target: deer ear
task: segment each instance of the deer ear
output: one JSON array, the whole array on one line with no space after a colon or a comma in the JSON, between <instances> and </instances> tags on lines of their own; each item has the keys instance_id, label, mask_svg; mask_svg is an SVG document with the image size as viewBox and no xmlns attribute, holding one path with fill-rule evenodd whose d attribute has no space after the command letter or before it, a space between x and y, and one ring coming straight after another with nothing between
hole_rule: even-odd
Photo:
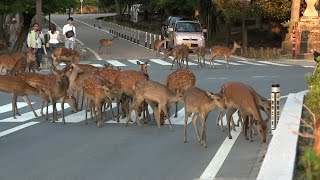
<instances>
[{"instance_id":1,"label":"deer ear","mask_svg":"<svg viewBox=\"0 0 320 180\"><path fill-rule=\"evenodd\" d=\"M209 98L214 99L215 97L215 95L213 93L206 91L206 94Z\"/></svg>"}]
</instances>

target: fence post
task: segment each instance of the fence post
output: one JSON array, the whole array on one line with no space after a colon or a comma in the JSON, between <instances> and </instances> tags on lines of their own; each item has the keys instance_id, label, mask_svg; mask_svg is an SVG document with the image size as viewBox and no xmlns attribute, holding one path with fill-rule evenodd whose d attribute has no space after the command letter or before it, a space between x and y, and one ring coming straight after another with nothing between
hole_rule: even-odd
<instances>
[{"instance_id":1,"label":"fence post","mask_svg":"<svg viewBox=\"0 0 320 180\"><path fill-rule=\"evenodd\" d=\"M99 29L101 29L101 19L99 19Z\"/></svg>"},{"instance_id":2,"label":"fence post","mask_svg":"<svg viewBox=\"0 0 320 180\"><path fill-rule=\"evenodd\" d=\"M139 44L140 32L138 29L137 40L137 44Z\"/></svg>"},{"instance_id":3,"label":"fence post","mask_svg":"<svg viewBox=\"0 0 320 180\"><path fill-rule=\"evenodd\" d=\"M273 135L274 133L274 132L276 128L279 121L280 113L280 85L278 84L272 84L271 93L271 130Z\"/></svg>"},{"instance_id":4,"label":"fence post","mask_svg":"<svg viewBox=\"0 0 320 180\"><path fill-rule=\"evenodd\" d=\"M149 49L151 49L151 46L152 42L151 44L152 34L150 32L149 37Z\"/></svg>"},{"instance_id":5,"label":"fence post","mask_svg":"<svg viewBox=\"0 0 320 180\"><path fill-rule=\"evenodd\" d=\"M147 32L145 32L145 47L147 47L147 41L148 35L147 37Z\"/></svg>"},{"instance_id":6,"label":"fence post","mask_svg":"<svg viewBox=\"0 0 320 180\"><path fill-rule=\"evenodd\" d=\"M298 36L297 38L298 34L298 24L299 23L295 22L293 27L292 42L292 58L295 59L297 58L297 46L298 42L297 44Z\"/></svg>"},{"instance_id":7,"label":"fence post","mask_svg":"<svg viewBox=\"0 0 320 180\"><path fill-rule=\"evenodd\" d=\"M133 35L132 30L132 28L130 28L130 41L132 41L133 40L132 35Z\"/></svg>"},{"instance_id":8,"label":"fence post","mask_svg":"<svg viewBox=\"0 0 320 180\"><path fill-rule=\"evenodd\" d=\"M136 43L136 34L137 30L134 30L134 31L133 35L134 33L133 38L134 38L133 42Z\"/></svg>"}]
</instances>

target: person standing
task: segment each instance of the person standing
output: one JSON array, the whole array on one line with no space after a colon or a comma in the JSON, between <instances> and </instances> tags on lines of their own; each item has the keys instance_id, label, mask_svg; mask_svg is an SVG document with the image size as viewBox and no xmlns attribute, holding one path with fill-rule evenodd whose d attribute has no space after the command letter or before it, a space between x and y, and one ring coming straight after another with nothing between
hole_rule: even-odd
<instances>
[{"instance_id":1,"label":"person standing","mask_svg":"<svg viewBox=\"0 0 320 180\"><path fill-rule=\"evenodd\" d=\"M73 18L71 17L69 17L67 21L67 23L68 24L64 25L63 30L63 34L65 38L65 48L72 49L74 48L75 39L76 35L76 31L75 28L72 23L73 23Z\"/></svg>"},{"instance_id":2,"label":"person standing","mask_svg":"<svg viewBox=\"0 0 320 180\"><path fill-rule=\"evenodd\" d=\"M39 25L38 23L34 23L32 29L28 34L27 41L27 46L29 51L35 51L36 61L39 68L42 61L42 45L44 41L44 37L43 33L39 30Z\"/></svg>"},{"instance_id":3,"label":"person standing","mask_svg":"<svg viewBox=\"0 0 320 180\"><path fill-rule=\"evenodd\" d=\"M50 25L50 29L47 33L49 41L47 47L51 53L57 48L59 47L59 42L60 38L59 35L59 31L56 30L56 26L53 24Z\"/></svg>"},{"instance_id":4,"label":"person standing","mask_svg":"<svg viewBox=\"0 0 320 180\"><path fill-rule=\"evenodd\" d=\"M19 28L19 24L17 22L16 18L12 18L12 24L11 22L9 30L10 34L10 40L11 46L13 46L18 37L20 31Z\"/></svg>"}]
</instances>

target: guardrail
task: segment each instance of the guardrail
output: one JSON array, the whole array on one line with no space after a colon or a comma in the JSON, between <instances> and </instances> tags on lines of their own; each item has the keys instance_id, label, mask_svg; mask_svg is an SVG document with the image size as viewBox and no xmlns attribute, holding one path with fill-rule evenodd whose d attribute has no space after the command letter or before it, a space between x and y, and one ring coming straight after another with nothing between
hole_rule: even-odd
<instances>
[{"instance_id":1,"label":"guardrail","mask_svg":"<svg viewBox=\"0 0 320 180\"><path fill-rule=\"evenodd\" d=\"M298 136L289 130L289 128L294 131L299 131L302 111L303 101L304 96L307 91L303 91L296 94L289 94L283 110L281 114L280 119L269 146L259 173L257 179L260 180L293 180L294 171L296 156L296 152L298 140Z\"/></svg>"}]
</instances>

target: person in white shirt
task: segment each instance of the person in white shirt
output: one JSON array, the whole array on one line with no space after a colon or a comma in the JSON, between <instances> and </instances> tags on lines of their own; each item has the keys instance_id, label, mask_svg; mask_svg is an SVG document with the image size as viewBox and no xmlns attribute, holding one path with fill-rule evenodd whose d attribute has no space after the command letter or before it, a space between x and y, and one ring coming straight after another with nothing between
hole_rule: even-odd
<instances>
[{"instance_id":1,"label":"person in white shirt","mask_svg":"<svg viewBox=\"0 0 320 180\"><path fill-rule=\"evenodd\" d=\"M39 25L38 23L34 23L33 25L33 29L28 33L27 42L27 46L29 51L33 50L37 51L35 53L36 57L36 61L38 65L39 68L42 61L42 53L43 49L42 48L42 44L44 41L44 37L43 33L39 30Z\"/></svg>"},{"instance_id":2,"label":"person in white shirt","mask_svg":"<svg viewBox=\"0 0 320 180\"><path fill-rule=\"evenodd\" d=\"M60 38L59 35L59 31L56 30L56 26L55 24L51 24L50 26L50 30L47 33L48 40L49 40L47 44L46 43L47 49L48 47L51 54L52 54L55 49L59 47L59 42ZM53 60L51 59L49 58L49 60Z\"/></svg>"},{"instance_id":3,"label":"person in white shirt","mask_svg":"<svg viewBox=\"0 0 320 180\"><path fill-rule=\"evenodd\" d=\"M65 48L73 49L74 47L75 39L76 35L76 31L75 28L72 23L73 23L73 18L71 17L69 17L67 21L67 23L68 24L64 25L63 30L63 34L65 38ZM66 34L68 31L72 31L74 32L74 36L70 37L67 37Z\"/></svg>"}]
</instances>

